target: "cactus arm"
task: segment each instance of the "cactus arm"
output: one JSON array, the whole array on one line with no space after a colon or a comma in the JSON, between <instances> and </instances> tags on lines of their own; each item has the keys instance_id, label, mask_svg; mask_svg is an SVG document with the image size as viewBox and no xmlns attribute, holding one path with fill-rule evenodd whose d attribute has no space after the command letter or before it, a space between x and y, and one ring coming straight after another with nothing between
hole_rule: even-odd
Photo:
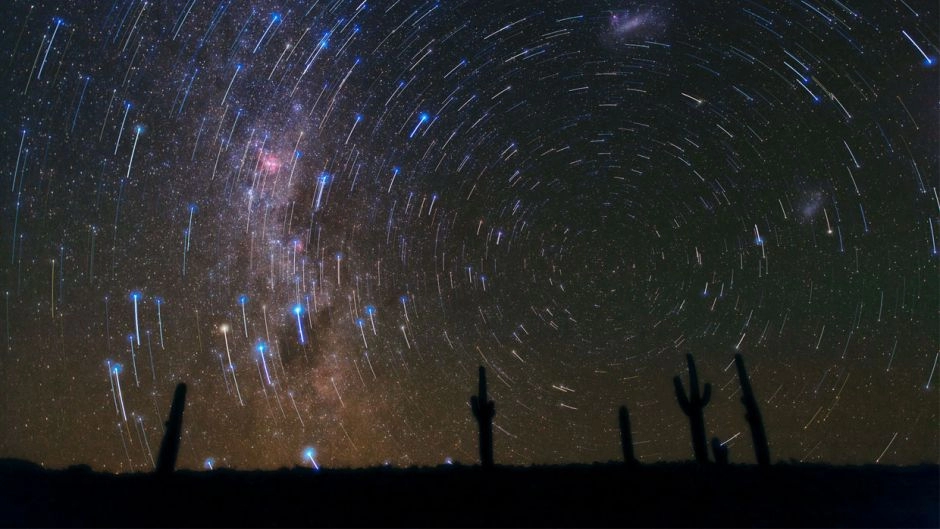
<instances>
[{"instance_id":1,"label":"cactus arm","mask_svg":"<svg viewBox=\"0 0 940 529\"><path fill-rule=\"evenodd\" d=\"M698 382L697 369L694 360L693 356L691 354L687 354L687 364L689 373L690 389L690 400L693 399L696 394L698 394L698 389L699 385Z\"/></svg>"},{"instance_id":2,"label":"cactus arm","mask_svg":"<svg viewBox=\"0 0 940 529\"><path fill-rule=\"evenodd\" d=\"M684 387L683 389L681 379L678 375L673 378L674 383L676 396L680 406L684 414L689 415L691 411L690 407L690 403L688 399L685 394Z\"/></svg>"},{"instance_id":3,"label":"cactus arm","mask_svg":"<svg viewBox=\"0 0 940 529\"><path fill-rule=\"evenodd\" d=\"M703 407L707 405L710 400L711 394L711 383L706 383L704 387L704 391L701 400L701 406Z\"/></svg>"}]
</instances>

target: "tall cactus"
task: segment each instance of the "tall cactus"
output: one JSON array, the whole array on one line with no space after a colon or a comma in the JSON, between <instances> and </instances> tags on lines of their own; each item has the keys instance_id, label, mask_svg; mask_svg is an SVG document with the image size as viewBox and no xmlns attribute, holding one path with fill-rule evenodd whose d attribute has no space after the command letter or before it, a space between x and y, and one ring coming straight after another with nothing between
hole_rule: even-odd
<instances>
[{"instance_id":1,"label":"tall cactus","mask_svg":"<svg viewBox=\"0 0 940 529\"><path fill-rule=\"evenodd\" d=\"M634 455L632 435L629 411L626 406L619 407L619 423L622 449L624 461L627 465L636 465L638 462Z\"/></svg>"},{"instance_id":2,"label":"tall cactus","mask_svg":"<svg viewBox=\"0 0 940 529\"><path fill-rule=\"evenodd\" d=\"M488 400L485 367L479 366L479 374L478 395L470 397L470 401L472 412L478 423L479 429L479 448L482 468L492 468L494 464L493 455L493 433L492 422L495 415L495 402Z\"/></svg>"},{"instance_id":3,"label":"tall cactus","mask_svg":"<svg viewBox=\"0 0 940 529\"><path fill-rule=\"evenodd\" d=\"M743 358L741 354L735 354L735 360L740 386L742 390L742 396L741 401L746 409L746 419L749 424L751 431L753 444L758 465L767 467L770 463L770 455L769 448L761 413L756 399L753 393L748 374L745 367Z\"/></svg>"},{"instance_id":4,"label":"tall cactus","mask_svg":"<svg viewBox=\"0 0 940 529\"><path fill-rule=\"evenodd\" d=\"M711 394L711 383L705 383L703 392L699 393L698 375L692 354L686 354L690 386L688 398L685 393L680 376L676 375L673 380L677 399L680 407L685 415L689 417L694 452L696 461L700 463L708 463L709 459L703 412L704 407L708 404Z\"/></svg>"},{"instance_id":5,"label":"tall cactus","mask_svg":"<svg viewBox=\"0 0 940 529\"><path fill-rule=\"evenodd\" d=\"M168 474L174 471L178 454L181 438L181 432L183 413L185 406L185 402L187 387L185 383L179 383L176 388L168 419L166 423L165 433L160 447L156 470L157 474Z\"/></svg>"}]
</instances>

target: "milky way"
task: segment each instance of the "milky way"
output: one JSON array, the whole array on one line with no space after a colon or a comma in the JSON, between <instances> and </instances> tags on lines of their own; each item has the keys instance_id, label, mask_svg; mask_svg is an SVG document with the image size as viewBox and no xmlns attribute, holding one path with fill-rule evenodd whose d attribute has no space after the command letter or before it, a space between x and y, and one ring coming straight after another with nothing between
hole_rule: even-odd
<instances>
[{"instance_id":1,"label":"milky way","mask_svg":"<svg viewBox=\"0 0 940 529\"><path fill-rule=\"evenodd\" d=\"M691 459L688 423L676 403L671 378L685 371L685 353L693 353L715 396L706 410L708 435L727 443L733 462L752 462L753 455L732 359L736 352L746 357L776 460L903 464L936 460L940 283L938 279L938 15L935 2L842 0L722 2L292 2L225 0L9 2L0 7L4 78L0 120L0 286L4 299L0 360L0 454L58 466L82 462L109 471L150 470L176 381L190 385L180 464L185 467L273 468L299 465L354 466L476 462L475 426L468 405L479 364L487 367L497 411L494 444L498 464L608 461L618 458L617 406L631 408L637 456L644 462Z\"/></svg>"}]
</instances>

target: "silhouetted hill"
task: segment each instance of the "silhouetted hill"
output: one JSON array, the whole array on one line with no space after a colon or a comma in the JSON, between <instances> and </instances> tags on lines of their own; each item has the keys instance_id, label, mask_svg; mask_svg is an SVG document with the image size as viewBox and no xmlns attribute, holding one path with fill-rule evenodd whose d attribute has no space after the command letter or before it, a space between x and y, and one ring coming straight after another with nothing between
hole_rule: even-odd
<instances>
[{"instance_id":1,"label":"silhouetted hill","mask_svg":"<svg viewBox=\"0 0 940 529\"><path fill-rule=\"evenodd\" d=\"M168 476L145 474L112 475L92 472L86 465L63 470L46 470L25 461L0 460L0 523L7 526L550 526L742 526L937 527L940 522L940 468L934 464L911 467L862 466L842 467L779 464L771 467L698 465L691 463L663 463L634 467L619 464L519 467L497 467L489 471L460 465L423 468L324 469L316 473L306 467L273 471L236 471L224 469L207 472L180 471Z\"/></svg>"}]
</instances>

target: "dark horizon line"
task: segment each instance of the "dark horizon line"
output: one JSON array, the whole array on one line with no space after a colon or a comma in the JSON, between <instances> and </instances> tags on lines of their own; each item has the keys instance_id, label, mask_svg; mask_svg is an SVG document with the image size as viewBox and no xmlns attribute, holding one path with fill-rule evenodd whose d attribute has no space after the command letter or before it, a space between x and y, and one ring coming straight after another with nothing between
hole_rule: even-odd
<instances>
[{"instance_id":1,"label":"dark horizon line","mask_svg":"<svg viewBox=\"0 0 940 529\"><path fill-rule=\"evenodd\" d=\"M397 470L430 470L451 468L468 469L482 469L481 463L466 464L458 461L433 465L412 464L407 466L401 466L390 463L370 466L326 466L321 464L319 470L298 464L273 468L242 468L223 466L211 469L201 468L176 468L175 472L209 474L223 471L234 472L276 472L304 470L314 474L326 471L352 471L392 469ZM628 469L662 466L703 466L692 459L684 460L662 460L642 463L632 467L617 459L604 461L555 463L504 464L495 463L494 468L506 470L519 470L549 468L610 466ZM934 462L923 461L919 463L905 464L862 463L854 464L836 464L825 462L806 462L791 459L772 462L769 468L820 467L843 469L883 468L888 469L910 469L926 467L935 467L940 471L940 461ZM0 473L10 465L28 465L43 471L63 472L78 471L115 475L152 475L155 471L139 470L128 472L114 472L103 470L97 470L87 463L73 463L65 467L48 467L41 463L26 459L13 457L0 457ZM730 462L725 465L709 464L704 467L719 469L728 467L743 468L760 468L759 464L752 462Z\"/></svg>"}]
</instances>

